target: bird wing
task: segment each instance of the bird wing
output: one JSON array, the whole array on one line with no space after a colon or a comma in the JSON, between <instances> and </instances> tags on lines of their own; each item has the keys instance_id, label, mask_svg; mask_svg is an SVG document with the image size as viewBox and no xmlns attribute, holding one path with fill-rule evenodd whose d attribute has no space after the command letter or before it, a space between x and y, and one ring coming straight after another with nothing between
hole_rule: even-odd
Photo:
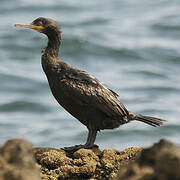
<instances>
[{"instance_id":1,"label":"bird wing","mask_svg":"<svg viewBox=\"0 0 180 180\"><path fill-rule=\"evenodd\" d=\"M117 94L113 91L109 89L102 83L92 76L91 76L84 71L81 71L75 68L66 69L66 73L63 73L63 76L61 76L61 83L63 84L63 88L65 88L67 95L71 93L72 100L78 102L79 104L91 106L97 108L107 114L108 116L113 117L120 117L118 116L124 117L128 115L128 111L120 101Z\"/></svg>"}]
</instances>

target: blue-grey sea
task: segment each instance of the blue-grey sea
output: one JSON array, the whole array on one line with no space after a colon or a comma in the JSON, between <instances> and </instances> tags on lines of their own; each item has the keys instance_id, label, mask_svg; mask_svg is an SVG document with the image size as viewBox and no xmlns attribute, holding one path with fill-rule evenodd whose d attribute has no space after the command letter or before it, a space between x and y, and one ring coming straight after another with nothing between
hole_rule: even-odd
<instances>
[{"instance_id":1,"label":"blue-grey sea","mask_svg":"<svg viewBox=\"0 0 180 180\"><path fill-rule=\"evenodd\" d=\"M32 30L14 28L14 23L30 23L38 17L46 17L51 18L57 21L61 27L63 39L60 51L60 55L61 59L80 69L84 70L106 84L110 88L119 94L121 100L131 112L155 116L169 120L163 127L154 128L140 122L134 122L124 125L117 129L101 131L98 135L96 142L101 148L110 148L123 149L128 147L137 146L146 147L162 138L166 138L178 144L180 141L180 0L160 0L156 1L142 0L93 0L89 1L75 0L1 0L0 7L0 144L11 138L24 138L32 142L34 146L45 146L58 148L78 144L85 142L87 135L87 128L65 111L55 100L50 91L45 75L42 70L40 59L42 49L47 45L47 37Z\"/></svg>"}]
</instances>

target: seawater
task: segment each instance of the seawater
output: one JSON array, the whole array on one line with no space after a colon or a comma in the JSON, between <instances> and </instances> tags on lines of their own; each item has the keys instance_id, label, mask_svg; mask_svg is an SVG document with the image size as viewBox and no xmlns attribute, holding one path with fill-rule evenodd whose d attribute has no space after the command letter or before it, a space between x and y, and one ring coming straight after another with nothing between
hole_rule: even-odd
<instances>
[{"instance_id":1,"label":"seawater","mask_svg":"<svg viewBox=\"0 0 180 180\"><path fill-rule=\"evenodd\" d=\"M97 78L102 81L110 88L119 94L121 100L130 111L147 115L155 116L169 120L164 126L156 128L151 127L139 122L130 123L114 130L106 130L99 133L96 142L102 148L115 148L120 149L132 146L148 146L162 138L166 138L178 144L180 135L180 20L180 1L176 0L172 1L164 0L157 1L139 0L124 0L120 1L116 0L89 1L71 0L64 0L60 1L56 0L17 0L13 1L7 0L1 0L0 13L0 140L1 144L10 138L24 138L30 141L36 146L49 146L59 148L59 147L68 146L85 142L87 135L86 127L82 125L57 104L51 93L45 76L42 70L40 61L42 49L46 46L47 38L43 35L28 29L17 30L12 26L16 23L29 23L40 16L54 19L61 25L63 39L60 51L60 58L78 68L86 71Z\"/></svg>"}]
</instances>

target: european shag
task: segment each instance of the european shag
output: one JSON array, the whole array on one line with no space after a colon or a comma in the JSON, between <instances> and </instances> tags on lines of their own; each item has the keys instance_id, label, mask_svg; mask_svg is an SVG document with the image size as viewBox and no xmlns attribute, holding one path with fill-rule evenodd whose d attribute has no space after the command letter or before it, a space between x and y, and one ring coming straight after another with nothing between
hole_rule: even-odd
<instances>
[{"instance_id":1,"label":"european shag","mask_svg":"<svg viewBox=\"0 0 180 180\"><path fill-rule=\"evenodd\" d=\"M84 71L78 69L61 60L58 55L59 49L61 42L61 31L59 26L54 20L47 18L40 17L35 20L29 25L24 25L16 24L15 27L25 28L29 28L37 31L44 34L48 36L48 44L43 52L41 60L43 69L47 77L49 84L51 90L54 97L60 105L83 124L87 127L88 131L88 137L86 143L83 145L77 145L70 147L65 147L64 150L70 150L74 151L81 148L89 148L93 147L96 137L98 131L106 129L112 129L117 128L121 125L128 123L134 120L140 121L153 126L158 126L162 125L165 120L153 117L141 115L141 114L136 115L131 112L127 110L118 97L118 94L111 90L98 80Z\"/></svg>"}]
</instances>

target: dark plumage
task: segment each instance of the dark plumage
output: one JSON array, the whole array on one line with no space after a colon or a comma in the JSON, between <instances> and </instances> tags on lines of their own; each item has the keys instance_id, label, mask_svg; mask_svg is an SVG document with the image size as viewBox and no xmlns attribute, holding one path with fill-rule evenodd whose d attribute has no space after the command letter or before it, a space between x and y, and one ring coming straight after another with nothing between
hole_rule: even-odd
<instances>
[{"instance_id":1,"label":"dark plumage","mask_svg":"<svg viewBox=\"0 0 180 180\"><path fill-rule=\"evenodd\" d=\"M59 47L61 43L61 31L59 27L56 22L50 19L41 17L33 21L31 25L14 25L17 27L21 27L30 28L42 33L46 34L48 37L48 44L44 51L42 55L42 66L44 71L46 75L53 95L60 105L87 127L89 132L88 136L87 141L84 145L79 145L67 148L64 150L75 150L81 148L91 148L94 144L96 137L97 131L105 129L113 129L118 127L133 120L141 121L152 126L159 126L163 124L164 120L158 118L140 115L136 115L128 111L120 101L117 94L108 88L103 84L95 78L83 71L79 70L64 62L58 57Z\"/></svg>"}]
</instances>

